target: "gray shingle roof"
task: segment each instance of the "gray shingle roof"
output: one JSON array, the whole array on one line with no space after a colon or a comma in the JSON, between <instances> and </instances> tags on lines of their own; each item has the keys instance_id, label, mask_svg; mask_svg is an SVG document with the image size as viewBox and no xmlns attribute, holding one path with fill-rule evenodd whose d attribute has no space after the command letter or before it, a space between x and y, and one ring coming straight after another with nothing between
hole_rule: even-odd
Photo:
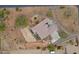
<instances>
[{"instance_id":1,"label":"gray shingle roof","mask_svg":"<svg viewBox=\"0 0 79 59\"><path fill-rule=\"evenodd\" d=\"M42 21L38 24L32 28L31 29L34 33L35 35L37 33L41 39L43 39L47 37L49 35L50 35L55 31L57 31L57 28L54 22L52 21L54 20L49 20L47 17L46 19Z\"/></svg>"}]
</instances>

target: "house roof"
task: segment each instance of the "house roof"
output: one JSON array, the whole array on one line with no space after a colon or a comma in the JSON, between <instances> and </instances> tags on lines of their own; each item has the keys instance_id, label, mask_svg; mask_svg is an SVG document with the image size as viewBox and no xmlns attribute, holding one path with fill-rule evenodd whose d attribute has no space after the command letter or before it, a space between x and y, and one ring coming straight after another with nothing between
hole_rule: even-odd
<instances>
[{"instance_id":1,"label":"house roof","mask_svg":"<svg viewBox=\"0 0 79 59\"><path fill-rule=\"evenodd\" d=\"M35 33L33 34L38 34L41 39L43 39L47 37L49 35L50 35L55 31L57 31L57 27L55 23L54 24L53 20L51 20L47 18L45 19L38 24L32 28L30 29Z\"/></svg>"}]
</instances>

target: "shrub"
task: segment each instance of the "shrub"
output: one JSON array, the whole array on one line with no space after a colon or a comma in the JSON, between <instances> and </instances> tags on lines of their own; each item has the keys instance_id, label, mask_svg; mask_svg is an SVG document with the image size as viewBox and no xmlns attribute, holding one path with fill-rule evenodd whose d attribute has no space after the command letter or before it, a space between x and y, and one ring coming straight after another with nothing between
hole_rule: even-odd
<instances>
[{"instance_id":1,"label":"shrub","mask_svg":"<svg viewBox=\"0 0 79 59\"><path fill-rule=\"evenodd\" d=\"M5 29L5 24L1 22L0 25L0 31L4 31Z\"/></svg>"},{"instance_id":2,"label":"shrub","mask_svg":"<svg viewBox=\"0 0 79 59\"><path fill-rule=\"evenodd\" d=\"M5 14L9 15L11 13L8 11L9 10L5 11Z\"/></svg>"},{"instance_id":3,"label":"shrub","mask_svg":"<svg viewBox=\"0 0 79 59\"><path fill-rule=\"evenodd\" d=\"M58 51L59 50L63 48L62 46L57 46Z\"/></svg>"},{"instance_id":4,"label":"shrub","mask_svg":"<svg viewBox=\"0 0 79 59\"><path fill-rule=\"evenodd\" d=\"M26 27L28 25L28 21L27 17L23 16L20 16L16 18L16 24L15 22L16 27Z\"/></svg>"},{"instance_id":5,"label":"shrub","mask_svg":"<svg viewBox=\"0 0 79 59\"><path fill-rule=\"evenodd\" d=\"M18 9L20 8L16 7L16 11L20 10Z\"/></svg>"},{"instance_id":6,"label":"shrub","mask_svg":"<svg viewBox=\"0 0 79 59\"><path fill-rule=\"evenodd\" d=\"M0 18L4 18L4 11L0 11Z\"/></svg>"},{"instance_id":7,"label":"shrub","mask_svg":"<svg viewBox=\"0 0 79 59\"><path fill-rule=\"evenodd\" d=\"M6 8L4 8L3 11L6 11Z\"/></svg>"},{"instance_id":8,"label":"shrub","mask_svg":"<svg viewBox=\"0 0 79 59\"><path fill-rule=\"evenodd\" d=\"M66 7L64 6L60 6L60 9L64 9Z\"/></svg>"},{"instance_id":9,"label":"shrub","mask_svg":"<svg viewBox=\"0 0 79 59\"><path fill-rule=\"evenodd\" d=\"M40 49L39 45L37 48L38 49Z\"/></svg>"},{"instance_id":10,"label":"shrub","mask_svg":"<svg viewBox=\"0 0 79 59\"><path fill-rule=\"evenodd\" d=\"M51 10L50 9L47 13L48 18L49 17L52 17L53 15Z\"/></svg>"},{"instance_id":11,"label":"shrub","mask_svg":"<svg viewBox=\"0 0 79 59\"><path fill-rule=\"evenodd\" d=\"M59 35L61 38L65 38L67 35L68 34L63 31L61 31L60 30Z\"/></svg>"},{"instance_id":12,"label":"shrub","mask_svg":"<svg viewBox=\"0 0 79 59\"><path fill-rule=\"evenodd\" d=\"M22 11L22 9L21 9L17 7L16 6L16 11Z\"/></svg>"},{"instance_id":13,"label":"shrub","mask_svg":"<svg viewBox=\"0 0 79 59\"><path fill-rule=\"evenodd\" d=\"M48 47L47 47L49 51L55 51L55 46L53 44L49 44Z\"/></svg>"}]
</instances>

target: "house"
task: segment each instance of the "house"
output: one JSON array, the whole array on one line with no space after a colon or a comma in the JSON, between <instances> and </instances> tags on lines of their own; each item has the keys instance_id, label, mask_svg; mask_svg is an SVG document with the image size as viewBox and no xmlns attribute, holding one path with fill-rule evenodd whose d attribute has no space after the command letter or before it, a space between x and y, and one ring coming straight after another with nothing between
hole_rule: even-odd
<instances>
[{"instance_id":1,"label":"house","mask_svg":"<svg viewBox=\"0 0 79 59\"><path fill-rule=\"evenodd\" d=\"M54 42L60 38L57 31L58 29L57 29L57 25L54 23L54 21L49 19L49 18L46 18L38 24L37 25L31 28L31 30L34 35L38 36L38 38L43 39L50 35L52 37L52 42ZM55 40L55 39L57 39ZM54 41L53 41L54 40Z\"/></svg>"}]
</instances>

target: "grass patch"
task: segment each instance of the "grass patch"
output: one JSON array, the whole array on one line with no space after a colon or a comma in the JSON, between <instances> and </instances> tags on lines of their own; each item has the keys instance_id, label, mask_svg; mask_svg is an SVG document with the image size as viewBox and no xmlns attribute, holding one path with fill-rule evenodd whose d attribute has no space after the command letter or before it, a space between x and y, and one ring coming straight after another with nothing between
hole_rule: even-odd
<instances>
[{"instance_id":1,"label":"grass patch","mask_svg":"<svg viewBox=\"0 0 79 59\"><path fill-rule=\"evenodd\" d=\"M28 21L27 17L23 16L20 16L16 18L16 24L15 22L16 27L26 27L28 25Z\"/></svg>"},{"instance_id":2,"label":"grass patch","mask_svg":"<svg viewBox=\"0 0 79 59\"><path fill-rule=\"evenodd\" d=\"M6 28L4 23L1 22L0 25L0 32L5 30L5 28Z\"/></svg>"},{"instance_id":3,"label":"grass patch","mask_svg":"<svg viewBox=\"0 0 79 59\"><path fill-rule=\"evenodd\" d=\"M55 46L53 44L49 44L48 47L47 47L49 51L55 51Z\"/></svg>"}]
</instances>

